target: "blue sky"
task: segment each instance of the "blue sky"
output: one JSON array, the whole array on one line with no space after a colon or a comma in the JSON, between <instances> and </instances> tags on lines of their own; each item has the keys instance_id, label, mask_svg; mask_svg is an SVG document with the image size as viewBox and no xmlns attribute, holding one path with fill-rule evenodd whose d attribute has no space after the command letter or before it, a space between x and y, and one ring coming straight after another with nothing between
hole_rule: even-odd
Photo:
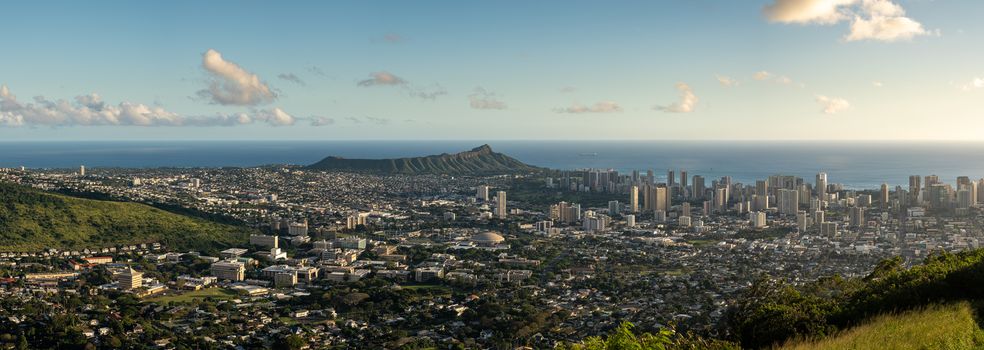
<instances>
[{"instance_id":1,"label":"blue sky","mask_svg":"<svg viewBox=\"0 0 984 350\"><path fill-rule=\"evenodd\" d=\"M984 35L984 2L971 0L774 0L754 1L468 1L205 2L37 1L4 4L4 48L0 53L0 98L0 140L279 139L333 140L350 139L878 139L977 140L984 123L984 47L979 39Z\"/></svg>"}]
</instances>

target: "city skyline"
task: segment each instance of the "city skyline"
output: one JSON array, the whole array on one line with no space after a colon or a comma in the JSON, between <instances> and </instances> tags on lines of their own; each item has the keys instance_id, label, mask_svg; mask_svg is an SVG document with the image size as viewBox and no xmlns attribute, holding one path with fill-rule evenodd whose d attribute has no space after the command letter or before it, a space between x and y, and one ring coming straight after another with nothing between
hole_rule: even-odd
<instances>
[{"instance_id":1,"label":"city skyline","mask_svg":"<svg viewBox=\"0 0 984 350\"><path fill-rule=\"evenodd\" d=\"M870 140L979 140L974 130L984 125L973 112L982 108L981 50L974 49L974 37L984 29L976 20L984 5L973 1L770 0L750 2L629 3L618 8L587 2L464 4L446 2L423 5L392 3L206 3L137 4L118 2L89 4L58 2L7 5L12 12L27 14L8 20L10 36L0 70L0 138L7 140L134 140L237 139L241 140L464 139ZM941 127L913 127L933 121Z\"/></svg>"}]
</instances>

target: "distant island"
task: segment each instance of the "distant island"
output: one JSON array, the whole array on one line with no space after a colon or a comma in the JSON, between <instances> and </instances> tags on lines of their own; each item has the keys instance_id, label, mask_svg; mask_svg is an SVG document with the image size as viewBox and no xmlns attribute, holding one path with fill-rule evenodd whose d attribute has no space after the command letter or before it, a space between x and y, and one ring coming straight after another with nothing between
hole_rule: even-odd
<instances>
[{"instance_id":1,"label":"distant island","mask_svg":"<svg viewBox=\"0 0 984 350\"><path fill-rule=\"evenodd\" d=\"M509 174L538 171L544 169L527 164L501 153L494 152L490 146L486 144L467 151L451 154L432 155L419 157L388 159L348 159L340 157L330 156L306 168L313 170L325 170L380 174L429 174L474 175Z\"/></svg>"}]
</instances>

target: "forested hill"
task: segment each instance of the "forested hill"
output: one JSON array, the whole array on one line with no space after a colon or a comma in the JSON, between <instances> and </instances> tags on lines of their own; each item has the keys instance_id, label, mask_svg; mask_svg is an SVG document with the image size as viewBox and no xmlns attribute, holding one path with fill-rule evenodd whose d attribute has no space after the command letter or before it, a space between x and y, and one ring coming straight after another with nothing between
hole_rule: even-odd
<instances>
[{"instance_id":1,"label":"forested hill","mask_svg":"<svg viewBox=\"0 0 984 350\"><path fill-rule=\"evenodd\" d=\"M349 159L331 156L309 166L308 169L319 170L346 171L353 172L379 174L435 174L468 175L510 174L541 170L540 168L526 164L504 154L495 152L486 144L468 151L452 154L444 154L419 157L388 159Z\"/></svg>"},{"instance_id":2,"label":"forested hill","mask_svg":"<svg viewBox=\"0 0 984 350\"><path fill-rule=\"evenodd\" d=\"M0 252L38 251L46 248L67 249L79 249L141 243L159 242L171 248L182 250L188 249L205 250L246 243L250 229L211 222L203 219L176 214L139 203L104 201L65 196L10 183L0 183Z\"/></svg>"}]
</instances>

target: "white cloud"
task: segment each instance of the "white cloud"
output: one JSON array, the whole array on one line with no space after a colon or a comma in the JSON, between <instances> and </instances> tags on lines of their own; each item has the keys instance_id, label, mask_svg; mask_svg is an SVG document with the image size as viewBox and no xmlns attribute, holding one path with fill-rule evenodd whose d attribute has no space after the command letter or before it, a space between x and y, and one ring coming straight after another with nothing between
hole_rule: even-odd
<instances>
[{"instance_id":1,"label":"white cloud","mask_svg":"<svg viewBox=\"0 0 984 350\"><path fill-rule=\"evenodd\" d=\"M717 75L716 78L720 85L727 87L739 86L739 82L737 80L727 76L723 76Z\"/></svg>"},{"instance_id":2,"label":"white cloud","mask_svg":"<svg viewBox=\"0 0 984 350\"><path fill-rule=\"evenodd\" d=\"M210 75L209 88L198 91L198 96L209 100L213 103L225 105L256 105L270 103L277 99L277 95L258 76L244 69L235 63L225 60L219 52L210 48L203 56L202 66Z\"/></svg>"},{"instance_id":3,"label":"white cloud","mask_svg":"<svg viewBox=\"0 0 984 350\"><path fill-rule=\"evenodd\" d=\"M623 108L613 101L602 101L590 106L586 106L576 103L569 107L553 109L556 113L561 113L579 114L586 113L606 113L621 112Z\"/></svg>"},{"instance_id":4,"label":"white cloud","mask_svg":"<svg viewBox=\"0 0 984 350\"><path fill-rule=\"evenodd\" d=\"M98 94L76 96L73 101L63 100L49 100L42 96L35 97L32 102L25 103L18 101L16 96L12 94L6 85L1 85L0 90L0 126L48 126L52 127L67 126L139 126L146 127L169 126L231 126L255 123L254 121L265 122L272 125L293 125L293 117L277 108L271 111L254 111L252 115L246 113L220 114L209 116L185 116L168 111L161 107L129 102L121 102L116 105L106 104Z\"/></svg>"},{"instance_id":5,"label":"white cloud","mask_svg":"<svg viewBox=\"0 0 984 350\"><path fill-rule=\"evenodd\" d=\"M255 111L253 118L257 121L262 121L274 126L286 126L293 125L297 120L291 115L285 112L278 107L270 110L263 110Z\"/></svg>"},{"instance_id":6,"label":"white cloud","mask_svg":"<svg viewBox=\"0 0 984 350\"><path fill-rule=\"evenodd\" d=\"M984 88L984 78L980 78L978 77L973 79L969 82L961 86L961 89L965 91L970 91L975 89Z\"/></svg>"},{"instance_id":7,"label":"white cloud","mask_svg":"<svg viewBox=\"0 0 984 350\"><path fill-rule=\"evenodd\" d=\"M850 103L846 100L842 98L833 97L829 97L822 95L816 95L816 102L822 106L822 112L826 114L835 114L850 108Z\"/></svg>"},{"instance_id":8,"label":"white cloud","mask_svg":"<svg viewBox=\"0 0 984 350\"><path fill-rule=\"evenodd\" d=\"M851 20L850 32L843 37L845 41L873 40L891 42L911 39L916 36L931 34L920 23L906 16L903 8L891 0L776 0L773 4L765 6L763 12L769 21L783 23L812 24L829 25L838 23L842 21Z\"/></svg>"},{"instance_id":9,"label":"white cloud","mask_svg":"<svg viewBox=\"0 0 984 350\"><path fill-rule=\"evenodd\" d=\"M484 88L478 87L472 94L468 96L470 107L474 109L489 110L500 110L507 109L507 104L496 97L496 94L485 90Z\"/></svg>"},{"instance_id":10,"label":"white cloud","mask_svg":"<svg viewBox=\"0 0 984 350\"><path fill-rule=\"evenodd\" d=\"M655 109L671 113L688 113L693 112L699 99L693 92L690 86L682 82L676 84L676 88L680 93L680 101L674 103L668 106L656 106Z\"/></svg>"},{"instance_id":11,"label":"white cloud","mask_svg":"<svg viewBox=\"0 0 984 350\"><path fill-rule=\"evenodd\" d=\"M761 81L771 79L773 76L773 74L769 72L765 71L760 71L753 74L753 79Z\"/></svg>"},{"instance_id":12,"label":"white cloud","mask_svg":"<svg viewBox=\"0 0 984 350\"><path fill-rule=\"evenodd\" d=\"M858 0L776 0L775 3L765 6L763 12L769 21L784 23L815 24L827 25L834 24L849 17L849 13L844 7L856 2Z\"/></svg>"},{"instance_id":13,"label":"white cloud","mask_svg":"<svg viewBox=\"0 0 984 350\"><path fill-rule=\"evenodd\" d=\"M359 82L358 83L359 86L367 87L372 86L398 86L407 84L405 80L391 73L383 71L375 72L370 74L370 78Z\"/></svg>"}]
</instances>

